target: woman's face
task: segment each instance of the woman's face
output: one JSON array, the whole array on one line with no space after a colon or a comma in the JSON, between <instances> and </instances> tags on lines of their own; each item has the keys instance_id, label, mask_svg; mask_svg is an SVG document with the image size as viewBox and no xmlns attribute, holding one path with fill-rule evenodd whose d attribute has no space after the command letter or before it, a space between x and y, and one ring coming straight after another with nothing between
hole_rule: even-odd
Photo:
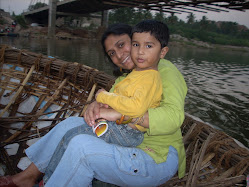
<instances>
[{"instance_id":1,"label":"woman's face","mask_svg":"<svg viewBox=\"0 0 249 187\"><path fill-rule=\"evenodd\" d=\"M104 43L105 44L106 52L111 59L113 63L120 67L124 69L130 70L134 68L135 66L130 56L131 48L131 41L130 37L126 34L120 35L116 35L110 34L106 39Z\"/></svg>"}]
</instances>

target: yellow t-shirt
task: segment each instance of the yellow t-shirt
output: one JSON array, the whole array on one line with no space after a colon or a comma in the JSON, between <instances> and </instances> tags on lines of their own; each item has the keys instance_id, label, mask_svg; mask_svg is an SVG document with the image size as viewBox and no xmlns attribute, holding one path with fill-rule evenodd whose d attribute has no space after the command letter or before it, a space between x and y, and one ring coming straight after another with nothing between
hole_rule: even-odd
<instances>
[{"instance_id":1,"label":"yellow t-shirt","mask_svg":"<svg viewBox=\"0 0 249 187\"><path fill-rule=\"evenodd\" d=\"M102 92L98 95L96 101L102 103L107 104L111 107L117 111L122 114L130 117L135 118L143 116L146 111L150 108L154 108L160 105L160 102L162 94L162 85L160 76L159 72L155 70L151 70L137 71L134 69L131 73L127 75L127 77L117 84L115 85L113 93L107 92ZM145 131L143 130L147 129L140 126L137 128L141 131Z\"/></svg>"}]
</instances>

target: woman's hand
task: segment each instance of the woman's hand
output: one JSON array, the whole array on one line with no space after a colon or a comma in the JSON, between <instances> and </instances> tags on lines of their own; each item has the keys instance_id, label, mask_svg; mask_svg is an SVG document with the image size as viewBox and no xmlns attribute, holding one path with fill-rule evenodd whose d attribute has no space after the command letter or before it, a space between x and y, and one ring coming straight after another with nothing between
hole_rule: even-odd
<instances>
[{"instance_id":1,"label":"woman's hand","mask_svg":"<svg viewBox=\"0 0 249 187\"><path fill-rule=\"evenodd\" d=\"M103 104L99 103L96 101L95 101L90 104L88 106L85 112L84 113L84 118L86 122L89 126L91 126L95 124L95 120L99 118L100 114L100 108L104 106Z\"/></svg>"}]
</instances>

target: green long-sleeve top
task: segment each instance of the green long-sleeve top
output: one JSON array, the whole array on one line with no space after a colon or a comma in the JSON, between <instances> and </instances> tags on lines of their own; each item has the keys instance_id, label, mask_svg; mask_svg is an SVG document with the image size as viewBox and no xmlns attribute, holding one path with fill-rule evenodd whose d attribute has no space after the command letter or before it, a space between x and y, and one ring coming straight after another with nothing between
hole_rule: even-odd
<instances>
[{"instance_id":1,"label":"green long-sleeve top","mask_svg":"<svg viewBox=\"0 0 249 187\"><path fill-rule=\"evenodd\" d=\"M182 75L174 65L170 61L163 59L161 59L158 66L158 70L160 74L162 82L163 88L163 93L161 102L159 107L155 108L151 108L148 110L149 114L149 128L144 135L144 139L142 143L137 147L143 150L154 159L156 163L161 163L166 161L170 145L174 147L177 150L179 163L178 164L178 174L179 178L183 178L185 174L186 162L186 158L184 146L182 138L182 134L180 128L183 122L184 118L184 105L185 99L187 92L187 88L186 83ZM118 78L115 82L116 84L125 78L124 76ZM114 90L112 88L110 91Z\"/></svg>"}]
</instances>

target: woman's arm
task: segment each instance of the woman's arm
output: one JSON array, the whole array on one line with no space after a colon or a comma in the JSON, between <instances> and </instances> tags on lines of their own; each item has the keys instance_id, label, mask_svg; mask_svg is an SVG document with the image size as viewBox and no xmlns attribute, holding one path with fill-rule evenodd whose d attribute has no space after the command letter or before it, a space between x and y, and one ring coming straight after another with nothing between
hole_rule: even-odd
<instances>
[{"instance_id":1,"label":"woman's arm","mask_svg":"<svg viewBox=\"0 0 249 187\"><path fill-rule=\"evenodd\" d=\"M109 121L115 121L121 118L122 114L121 114L113 109L100 108L100 118L103 118ZM149 115L147 111L144 115L144 120L136 124L138 124L146 128L149 128ZM131 123L129 124L131 124L136 121L137 118L133 118L135 119L132 119ZM128 120L130 118L127 116L125 116L124 121ZM134 127L130 125L132 128Z\"/></svg>"},{"instance_id":2,"label":"woman's arm","mask_svg":"<svg viewBox=\"0 0 249 187\"><path fill-rule=\"evenodd\" d=\"M164 59L161 59L159 65L159 70L161 77L163 85L163 96L159 107L155 108L151 108L148 110L149 114L149 130L147 131L148 135L161 135L172 134L179 130L181 126L184 119L184 102L187 92L187 87L184 79L182 75L174 65L170 62Z\"/></svg>"},{"instance_id":3,"label":"woman's arm","mask_svg":"<svg viewBox=\"0 0 249 187\"><path fill-rule=\"evenodd\" d=\"M91 126L95 124L95 120L99 118L103 118L109 121L115 121L121 118L122 114L121 114L113 109L109 108L107 107L109 106L103 106L102 104L95 101L93 103L89 104L84 114L84 118L86 122L89 126ZM147 111L144 115L144 120L139 123L138 124L146 128L149 128L149 116ZM126 115L124 120L128 120L130 118L127 116ZM131 123L135 121L136 119L137 118L133 119Z\"/></svg>"}]
</instances>

